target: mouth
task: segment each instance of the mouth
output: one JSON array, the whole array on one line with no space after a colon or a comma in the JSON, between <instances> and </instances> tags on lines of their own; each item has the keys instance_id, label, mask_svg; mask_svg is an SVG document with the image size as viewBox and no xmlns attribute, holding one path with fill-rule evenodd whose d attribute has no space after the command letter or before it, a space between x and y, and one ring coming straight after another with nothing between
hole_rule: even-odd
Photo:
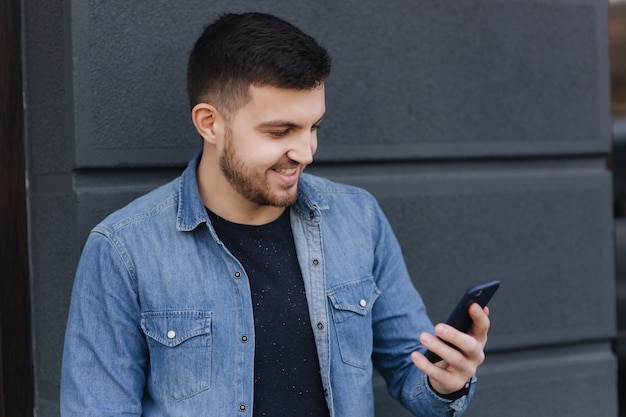
<instances>
[{"instance_id":1,"label":"mouth","mask_svg":"<svg viewBox=\"0 0 626 417\"><path fill-rule=\"evenodd\" d=\"M282 175L289 176L291 176L297 173L298 172L298 168L297 167L293 167L291 168L285 168L275 169L275 171Z\"/></svg>"},{"instance_id":2,"label":"mouth","mask_svg":"<svg viewBox=\"0 0 626 417\"><path fill-rule=\"evenodd\" d=\"M276 179L278 180L282 187L291 187L298 183L299 176L300 178L301 167L297 166L290 166L288 167L274 167L272 170L274 173Z\"/></svg>"}]
</instances>

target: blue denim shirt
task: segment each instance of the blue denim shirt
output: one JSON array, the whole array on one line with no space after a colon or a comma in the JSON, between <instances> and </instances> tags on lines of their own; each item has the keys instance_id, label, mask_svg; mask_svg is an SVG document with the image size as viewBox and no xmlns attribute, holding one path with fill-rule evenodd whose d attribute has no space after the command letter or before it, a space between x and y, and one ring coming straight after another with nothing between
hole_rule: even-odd
<instances>
[{"instance_id":1,"label":"blue denim shirt","mask_svg":"<svg viewBox=\"0 0 626 417\"><path fill-rule=\"evenodd\" d=\"M181 176L109 216L92 230L84 248L76 274L65 341L61 387L61 416L191 416L252 416L253 404L254 322L250 292L246 273L217 237L199 195L196 174L198 154ZM459 416L466 407L472 393L453 402L441 398L429 388L425 375L411 363L410 352L423 349L418 340L419 333L433 330L422 300L410 281L398 242L375 199L366 191L305 174L300 181L298 200L291 208L291 221L299 262L301 267L320 366L322 380L331 417L374 416L372 373L375 366L387 381L390 393L417 416Z\"/></svg>"}]
</instances>

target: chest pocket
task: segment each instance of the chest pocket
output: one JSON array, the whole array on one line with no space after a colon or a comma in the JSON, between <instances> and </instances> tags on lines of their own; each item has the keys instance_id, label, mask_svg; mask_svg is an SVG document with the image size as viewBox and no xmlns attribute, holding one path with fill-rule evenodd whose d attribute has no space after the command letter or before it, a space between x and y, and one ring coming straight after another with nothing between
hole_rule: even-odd
<instances>
[{"instance_id":1,"label":"chest pocket","mask_svg":"<svg viewBox=\"0 0 626 417\"><path fill-rule=\"evenodd\" d=\"M164 311L142 313L141 322L141 327L146 337L150 357L149 364L150 368L149 381L154 387L166 395L174 399L179 400L190 397L210 387L211 354L212 347L211 328L211 313L200 311Z\"/></svg>"},{"instance_id":2,"label":"chest pocket","mask_svg":"<svg viewBox=\"0 0 626 417\"><path fill-rule=\"evenodd\" d=\"M372 276L345 284L330 290L327 294L332 307L332 312L340 353L344 363L361 368L367 368L371 362L373 339L372 319L371 312L375 301L380 294Z\"/></svg>"}]
</instances>

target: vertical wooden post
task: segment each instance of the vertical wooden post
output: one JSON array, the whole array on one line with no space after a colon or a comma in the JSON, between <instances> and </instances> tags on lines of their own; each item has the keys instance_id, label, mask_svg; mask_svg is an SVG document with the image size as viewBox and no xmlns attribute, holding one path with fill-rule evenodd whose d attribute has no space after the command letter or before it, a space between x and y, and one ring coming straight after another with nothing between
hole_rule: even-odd
<instances>
[{"instance_id":1,"label":"vertical wooden post","mask_svg":"<svg viewBox=\"0 0 626 417\"><path fill-rule=\"evenodd\" d=\"M32 359L27 230L27 218L25 176L23 104L22 100L21 17L20 0L0 0L0 85L0 417L33 417L33 372Z\"/></svg>"}]
</instances>

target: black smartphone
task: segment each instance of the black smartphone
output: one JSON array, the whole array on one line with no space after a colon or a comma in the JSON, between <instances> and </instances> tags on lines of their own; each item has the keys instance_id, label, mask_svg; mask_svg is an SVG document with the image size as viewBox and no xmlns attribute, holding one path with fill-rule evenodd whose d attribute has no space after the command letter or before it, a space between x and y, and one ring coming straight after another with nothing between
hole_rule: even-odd
<instances>
[{"instance_id":1,"label":"black smartphone","mask_svg":"<svg viewBox=\"0 0 626 417\"><path fill-rule=\"evenodd\" d=\"M498 280L492 280L477 284L468 289L456 306L445 323L463 332L467 333L470 329L472 324L472 320L468 312L469 306L477 302L483 309L492 297L501 284ZM433 364L442 360L438 355L428 350L425 355ZM450 346L455 348L457 347L447 342Z\"/></svg>"}]
</instances>

